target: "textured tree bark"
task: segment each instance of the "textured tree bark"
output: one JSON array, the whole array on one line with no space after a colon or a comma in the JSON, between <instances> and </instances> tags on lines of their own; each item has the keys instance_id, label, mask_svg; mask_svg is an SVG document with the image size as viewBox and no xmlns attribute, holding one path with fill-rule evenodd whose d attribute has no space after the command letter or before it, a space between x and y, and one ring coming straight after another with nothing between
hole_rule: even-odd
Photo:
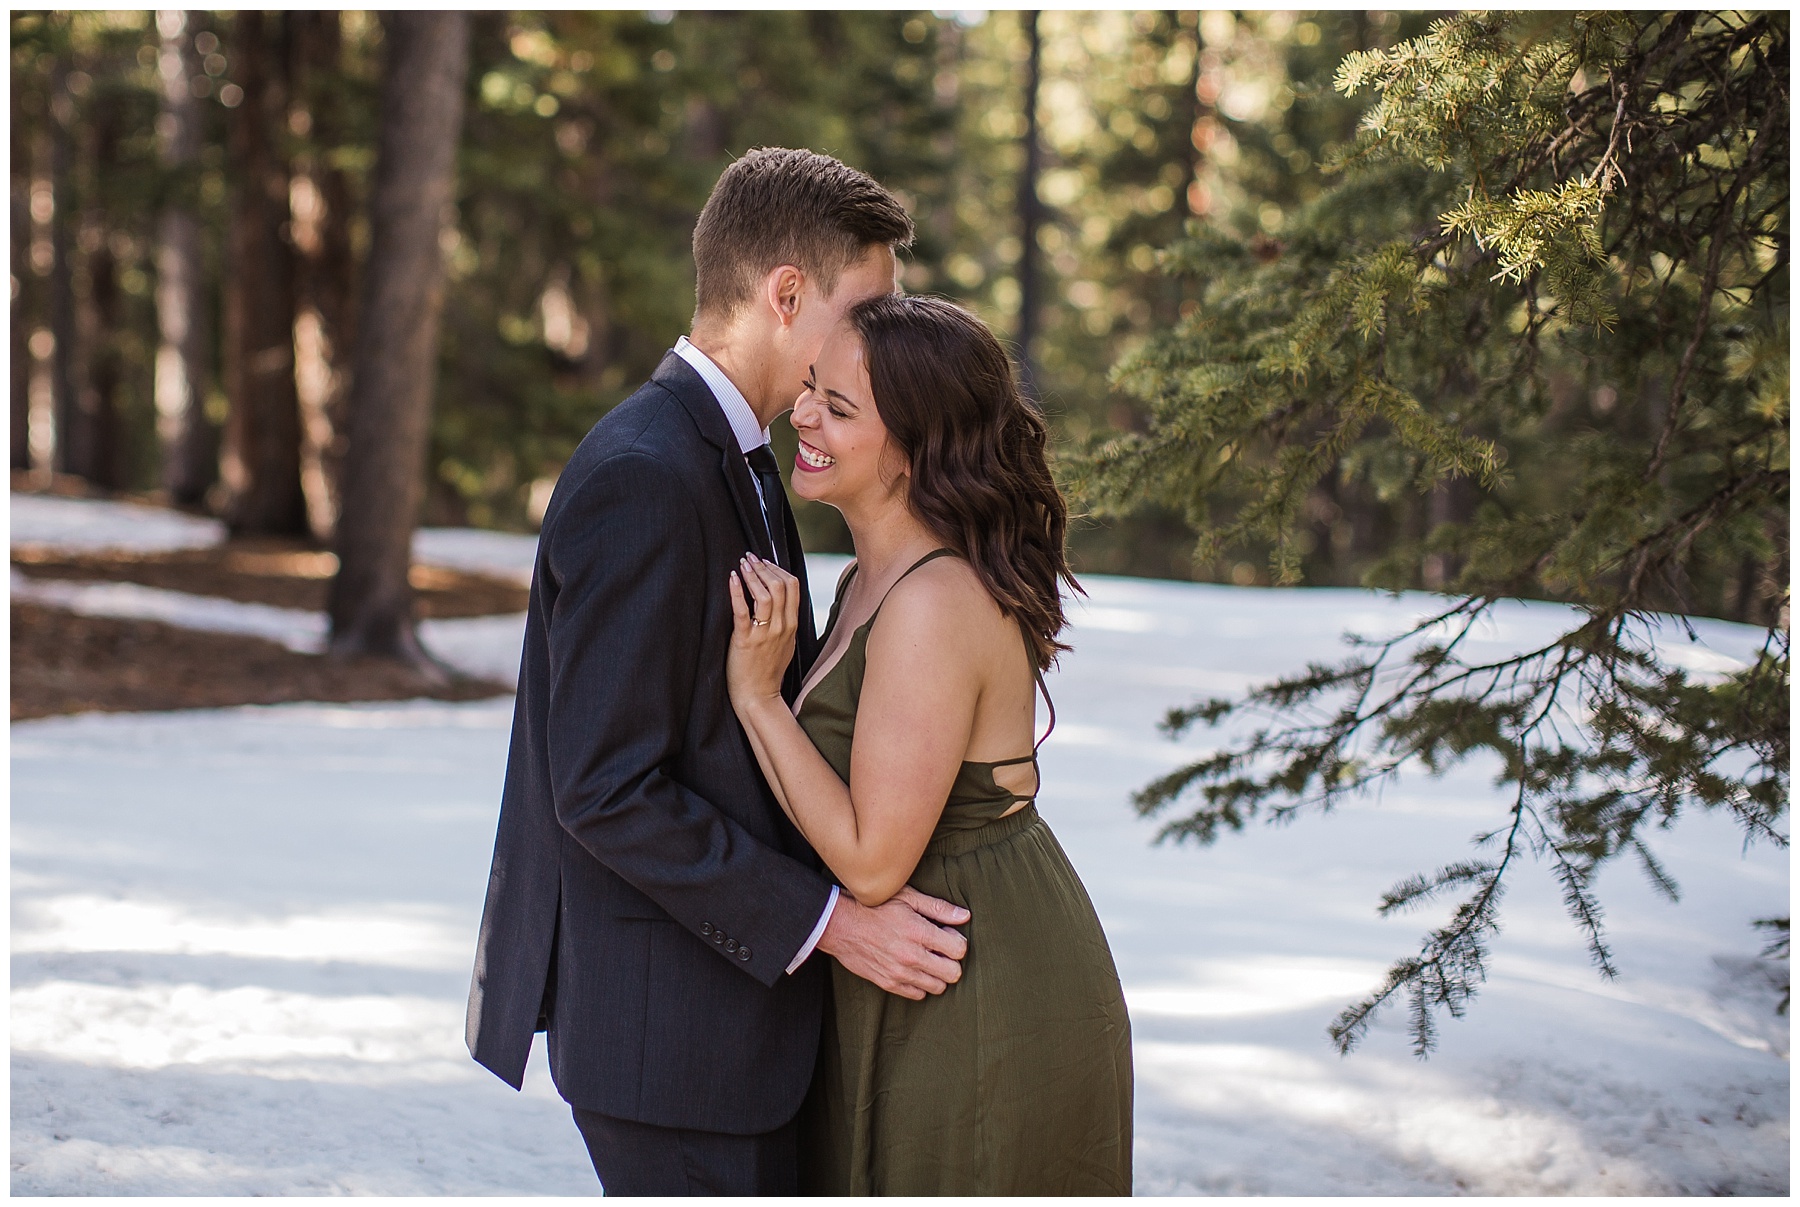
<instances>
[{"instance_id":1,"label":"textured tree bark","mask_svg":"<svg viewBox=\"0 0 1800 1207\"><path fill-rule=\"evenodd\" d=\"M11 392L10 467L15 470L29 470L31 465L29 444L30 376L29 336L32 281L29 258L31 240L29 127L23 115L21 71L12 71L10 91L13 120L10 141L11 164L10 179L10 261L11 285L10 332L10 382Z\"/></svg>"},{"instance_id":2,"label":"textured tree bark","mask_svg":"<svg viewBox=\"0 0 1800 1207\"><path fill-rule=\"evenodd\" d=\"M52 464L55 470L69 473L73 441L69 438L76 425L75 359L77 339L73 254L73 129L76 108L67 86L70 66L61 55L51 72L50 103L50 171L54 209L49 223L52 258L48 284L49 326L54 342L49 365L54 418L55 444Z\"/></svg>"},{"instance_id":3,"label":"textured tree bark","mask_svg":"<svg viewBox=\"0 0 1800 1207\"><path fill-rule=\"evenodd\" d=\"M158 220L156 307L160 341L155 365L154 394L161 459L161 481L171 500L181 506L199 506L216 478L218 439L204 412L209 375L209 342L201 225L196 212L196 173L201 146L201 114L189 82L203 73L193 46L193 13L167 9L156 15L161 44L157 65L163 98L158 122L161 162L172 179L171 191Z\"/></svg>"},{"instance_id":4,"label":"textured tree bark","mask_svg":"<svg viewBox=\"0 0 1800 1207\"><path fill-rule=\"evenodd\" d=\"M233 535L304 535L309 531L300 477L300 423L294 371L294 312L292 252L282 230L289 218L287 165L277 149L281 135L275 124L285 119L284 44L277 15L242 9L233 22L233 52L244 97L233 115L230 137L231 159L238 173L231 224L225 299L224 377L229 406L220 468L225 494L221 511Z\"/></svg>"},{"instance_id":5,"label":"textured tree bark","mask_svg":"<svg viewBox=\"0 0 1800 1207\"><path fill-rule=\"evenodd\" d=\"M346 395L351 366L354 329L354 260L350 232L352 202L348 178L332 157L344 138L340 98L342 33L339 14L332 11L297 11L289 14L295 47L289 129L307 139L308 150L296 168L291 194L297 266L296 291L296 375L302 419L302 478L313 536L327 543L333 538L341 500L341 470L345 445Z\"/></svg>"},{"instance_id":6,"label":"textured tree bark","mask_svg":"<svg viewBox=\"0 0 1800 1207\"><path fill-rule=\"evenodd\" d=\"M1022 100L1026 128L1023 139L1024 161L1018 185L1017 202L1021 241L1017 277L1020 295L1017 331L1018 354L1023 387L1030 398L1039 399L1039 375L1033 351L1038 329L1038 312L1042 302L1039 274L1038 235L1043 219L1043 207L1037 191L1043 163L1038 115L1038 101L1041 83L1041 46L1037 11L1024 11L1019 15L1027 42L1026 80Z\"/></svg>"},{"instance_id":7,"label":"textured tree bark","mask_svg":"<svg viewBox=\"0 0 1800 1207\"><path fill-rule=\"evenodd\" d=\"M110 244L108 224L94 185L101 171L118 157L122 122L118 96L104 92L94 99L83 149L84 179L90 183L85 210L80 221L85 288L77 296L79 352L74 423L69 433L69 470L101 489L111 491L121 485L117 453L117 398L122 375L117 339L122 317L117 261Z\"/></svg>"},{"instance_id":8,"label":"textured tree bark","mask_svg":"<svg viewBox=\"0 0 1800 1207\"><path fill-rule=\"evenodd\" d=\"M408 576L411 539L422 497L444 284L441 233L453 202L456 157L468 56L468 16L459 12L395 12L382 16L387 52L376 167L369 206L371 243L365 269L349 411L350 431L343 472L343 506L336 539L340 565L330 600L332 653L377 655L432 665L417 641Z\"/></svg>"}]
</instances>

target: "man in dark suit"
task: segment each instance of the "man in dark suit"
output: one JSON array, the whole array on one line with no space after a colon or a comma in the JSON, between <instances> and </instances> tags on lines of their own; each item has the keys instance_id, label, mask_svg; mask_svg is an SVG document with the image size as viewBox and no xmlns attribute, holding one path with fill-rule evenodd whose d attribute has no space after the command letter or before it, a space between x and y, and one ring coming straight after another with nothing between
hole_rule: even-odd
<instances>
[{"instance_id":1,"label":"man in dark suit","mask_svg":"<svg viewBox=\"0 0 1800 1207\"><path fill-rule=\"evenodd\" d=\"M648 383L597 422L564 468L540 531L503 800L469 1004L467 1040L474 1059L519 1088L535 1030L547 1030L552 1078L571 1107L608 1194L792 1193L797 1171L795 1116L810 1082L819 1042L825 980L822 951L888 991L919 999L959 977L966 910L910 891L872 911L839 892L771 796L727 698L724 674L732 623L727 576L747 550L777 562L806 582L803 554L765 431L792 404L826 336L855 302L895 289L895 251L909 244L913 228L902 207L873 180L830 158L798 150L757 149L723 174L694 231L698 301L691 340L680 341ZM791 701L816 651L809 601L786 689Z\"/></svg>"}]
</instances>

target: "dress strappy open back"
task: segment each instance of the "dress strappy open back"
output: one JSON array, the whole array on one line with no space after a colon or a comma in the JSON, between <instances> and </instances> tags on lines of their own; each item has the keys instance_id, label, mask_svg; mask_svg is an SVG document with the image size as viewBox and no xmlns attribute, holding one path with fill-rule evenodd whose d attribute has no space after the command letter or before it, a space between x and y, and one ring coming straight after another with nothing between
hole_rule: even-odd
<instances>
[{"instance_id":1,"label":"dress strappy open back","mask_svg":"<svg viewBox=\"0 0 1800 1207\"><path fill-rule=\"evenodd\" d=\"M887 993L835 964L818 1073L803 1118L802 1185L815 1194L1122 1195L1131 1194L1132 1080L1129 1021L1111 954L1091 902L1062 849L1037 811L1032 801L995 783L995 767L1036 761L1036 752L1014 760L961 764L936 829L909 883L921 892L962 905L971 911L962 977L942 994L917 1002ZM868 639L880 605L802 700L798 722L847 784ZM825 639L835 628L852 570L840 584ZM937 550L906 571L911 571L950 550Z\"/></svg>"}]
</instances>

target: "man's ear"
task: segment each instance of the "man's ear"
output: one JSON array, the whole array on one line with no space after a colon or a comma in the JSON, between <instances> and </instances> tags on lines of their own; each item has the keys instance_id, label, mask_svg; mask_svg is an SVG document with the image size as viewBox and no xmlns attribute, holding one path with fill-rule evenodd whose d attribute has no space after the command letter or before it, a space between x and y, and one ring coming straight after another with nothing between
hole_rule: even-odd
<instances>
[{"instance_id":1,"label":"man's ear","mask_svg":"<svg viewBox=\"0 0 1800 1207\"><path fill-rule=\"evenodd\" d=\"M796 319L800 308L805 279L805 273L795 265L785 264L774 269L766 276L764 287L766 303L779 324L784 327L790 326Z\"/></svg>"}]
</instances>

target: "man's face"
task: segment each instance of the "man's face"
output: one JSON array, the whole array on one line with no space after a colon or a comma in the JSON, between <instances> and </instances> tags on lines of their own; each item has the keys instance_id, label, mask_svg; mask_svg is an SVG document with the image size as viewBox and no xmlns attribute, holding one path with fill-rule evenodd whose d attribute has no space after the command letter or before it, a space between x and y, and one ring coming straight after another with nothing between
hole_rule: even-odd
<instances>
[{"instance_id":1,"label":"man's face","mask_svg":"<svg viewBox=\"0 0 1800 1207\"><path fill-rule=\"evenodd\" d=\"M817 360L826 340L855 305L869 298L891 294L898 291L898 263L891 250L882 244L867 249L861 258L840 273L830 294L824 296L809 279L804 289L801 305L784 343L782 388L785 400L790 402L800 393L811 367Z\"/></svg>"}]
</instances>

